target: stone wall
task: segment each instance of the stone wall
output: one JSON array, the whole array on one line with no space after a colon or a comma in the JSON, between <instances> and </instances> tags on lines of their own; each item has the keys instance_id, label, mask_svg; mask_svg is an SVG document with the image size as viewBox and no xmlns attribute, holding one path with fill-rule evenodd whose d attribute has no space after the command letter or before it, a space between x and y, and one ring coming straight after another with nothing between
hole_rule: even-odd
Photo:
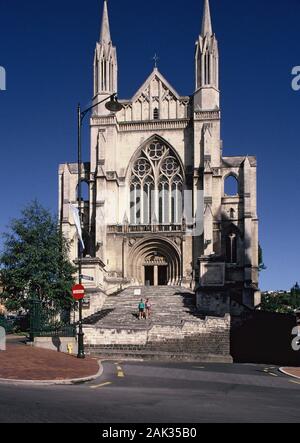
<instances>
[{"instance_id":1,"label":"stone wall","mask_svg":"<svg viewBox=\"0 0 300 443\"><path fill-rule=\"evenodd\" d=\"M83 319L85 319L91 316L95 313L101 311L107 297L105 293L104 292L96 291L87 291L87 295L89 302L89 303L85 305L87 306L83 305ZM78 311L76 311L75 316L76 321L78 321L79 316Z\"/></svg>"},{"instance_id":2,"label":"stone wall","mask_svg":"<svg viewBox=\"0 0 300 443\"><path fill-rule=\"evenodd\" d=\"M70 352L72 354L77 354L78 350L77 339L74 337L35 337L32 346L40 348L66 353Z\"/></svg>"},{"instance_id":3,"label":"stone wall","mask_svg":"<svg viewBox=\"0 0 300 443\"><path fill-rule=\"evenodd\" d=\"M147 330L131 329L108 329L92 327L85 327L84 329L86 346L92 350L95 348L101 349L105 348L125 350L126 349L142 348L145 350L154 352L166 352L176 354L211 355L223 357L230 361L230 326L231 320L228 314L224 318L210 317L194 322L184 322L181 326L154 325Z\"/></svg>"}]
</instances>

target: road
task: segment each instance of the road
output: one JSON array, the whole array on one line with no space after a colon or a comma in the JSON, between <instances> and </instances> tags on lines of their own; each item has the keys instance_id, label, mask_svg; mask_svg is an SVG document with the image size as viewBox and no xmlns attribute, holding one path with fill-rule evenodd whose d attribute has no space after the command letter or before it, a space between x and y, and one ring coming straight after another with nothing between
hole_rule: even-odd
<instances>
[{"instance_id":1,"label":"road","mask_svg":"<svg viewBox=\"0 0 300 443\"><path fill-rule=\"evenodd\" d=\"M122 362L103 362L104 372L100 379L86 384L69 386L25 387L0 385L0 423L79 423L169 423L244 422L300 422L300 382L279 373L277 368L258 365L239 365L145 362L140 361Z\"/></svg>"}]
</instances>

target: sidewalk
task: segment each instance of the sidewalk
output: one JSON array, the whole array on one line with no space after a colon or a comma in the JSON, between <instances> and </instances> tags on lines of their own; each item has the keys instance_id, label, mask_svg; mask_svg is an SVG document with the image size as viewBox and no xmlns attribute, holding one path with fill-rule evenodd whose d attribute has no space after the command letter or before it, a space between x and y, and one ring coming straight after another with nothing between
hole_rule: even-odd
<instances>
[{"instance_id":1,"label":"sidewalk","mask_svg":"<svg viewBox=\"0 0 300 443\"><path fill-rule=\"evenodd\" d=\"M36 348L26 345L22 342L22 338L9 337L7 341L7 351L0 351L0 379L19 380L25 381L29 380L36 381L60 381L85 378L95 376L99 371L99 365L97 359L88 357L83 360L78 359L74 356L69 355L53 351Z\"/></svg>"},{"instance_id":2,"label":"sidewalk","mask_svg":"<svg viewBox=\"0 0 300 443\"><path fill-rule=\"evenodd\" d=\"M289 376L293 377L298 378L300 379L300 367L294 367L296 368L290 367L284 367L280 368L280 371L284 373Z\"/></svg>"}]
</instances>

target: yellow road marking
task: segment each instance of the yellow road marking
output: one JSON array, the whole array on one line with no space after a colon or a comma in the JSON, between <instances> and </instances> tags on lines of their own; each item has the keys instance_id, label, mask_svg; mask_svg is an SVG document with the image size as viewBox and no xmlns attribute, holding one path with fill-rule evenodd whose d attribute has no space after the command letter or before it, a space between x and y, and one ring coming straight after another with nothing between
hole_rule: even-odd
<instances>
[{"instance_id":1,"label":"yellow road marking","mask_svg":"<svg viewBox=\"0 0 300 443\"><path fill-rule=\"evenodd\" d=\"M117 375L120 379L121 378L125 377L125 375L121 366L118 365L116 368L117 370Z\"/></svg>"},{"instance_id":2,"label":"yellow road marking","mask_svg":"<svg viewBox=\"0 0 300 443\"><path fill-rule=\"evenodd\" d=\"M113 383L111 382L107 382L97 385L90 386L91 389L101 388L102 387L107 386Z\"/></svg>"},{"instance_id":3,"label":"yellow road marking","mask_svg":"<svg viewBox=\"0 0 300 443\"><path fill-rule=\"evenodd\" d=\"M266 374L276 377L278 377L278 375L273 373L274 372L270 372L271 369L277 369L275 368L265 368L264 371Z\"/></svg>"},{"instance_id":4,"label":"yellow road marking","mask_svg":"<svg viewBox=\"0 0 300 443\"><path fill-rule=\"evenodd\" d=\"M300 380L299 382L294 380L289 380L290 382L296 384L300 385Z\"/></svg>"}]
</instances>

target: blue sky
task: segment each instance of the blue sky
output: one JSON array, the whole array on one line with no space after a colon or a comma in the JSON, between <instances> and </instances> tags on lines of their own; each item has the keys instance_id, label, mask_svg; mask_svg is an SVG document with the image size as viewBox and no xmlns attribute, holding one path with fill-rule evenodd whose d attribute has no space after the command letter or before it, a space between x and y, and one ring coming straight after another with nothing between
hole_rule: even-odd
<instances>
[{"instance_id":1,"label":"blue sky","mask_svg":"<svg viewBox=\"0 0 300 443\"><path fill-rule=\"evenodd\" d=\"M299 260L300 248L299 221L300 217L299 194L300 156L299 152L300 118L300 93L291 89L291 69L300 64L300 30L299 26L300 0L242 0L211 0L213 24L220 45L222 106L222 137L224 144L224 155L258 155L258 198L260 222L260 237L267 269L261 275L261 289L289 288L300 276ZM0 29L0 65L7 70L7 91L0 93L0 132L2 201L0 219L0 231L4 230L11 218L18 216L21 207L35 197L54 212L57 207L57 164L76 160L76 106L79 100L83 105L89 104L92 94L92 65L95 43L99 36L102 7L102 0L89 0L85 2L77 0L1 0ZM202 0L143 0L109 0L109 6L112 36L118 51L120 98L129 98L141 85L153 68L152 58L155 52L159 55L159 69L180 94L189 95L194 91L194 43L200 31L202 15ZM88 160L88 131L86 127L85 159Z\"/></svg>"}]
</instances>

